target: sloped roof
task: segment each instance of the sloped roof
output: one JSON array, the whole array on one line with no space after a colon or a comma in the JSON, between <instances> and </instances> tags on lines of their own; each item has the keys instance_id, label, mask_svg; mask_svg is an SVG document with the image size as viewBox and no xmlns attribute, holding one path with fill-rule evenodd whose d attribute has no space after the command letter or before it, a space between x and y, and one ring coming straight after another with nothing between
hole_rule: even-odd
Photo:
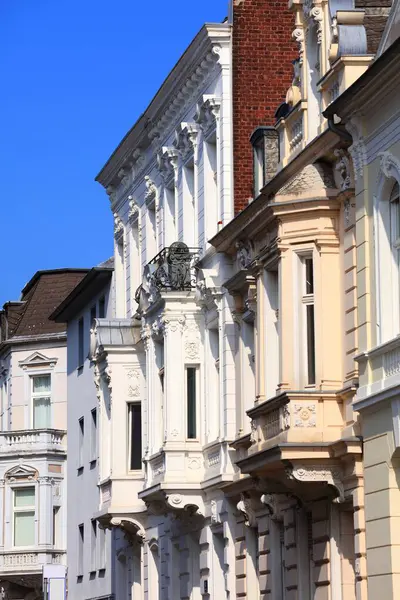
<instances>
[{"instance_id":1,"label":"sloped roof","mask_svg":"<svg viewBox=\"0 0 400 600\"><path fill-rule=\"evenodd\" d=\"M22 291L21 301L17 302L9 302L4 305L2 322L7 319L8 332L5 336L4 322L2 323L3 341L18 336L29 336L60 333L65 331L65 324L50 321L49 316L60 303L80 282L88 272L88 269L58 269L56 270L38 271L25 286Z\"/></svg>"}]
</instances>

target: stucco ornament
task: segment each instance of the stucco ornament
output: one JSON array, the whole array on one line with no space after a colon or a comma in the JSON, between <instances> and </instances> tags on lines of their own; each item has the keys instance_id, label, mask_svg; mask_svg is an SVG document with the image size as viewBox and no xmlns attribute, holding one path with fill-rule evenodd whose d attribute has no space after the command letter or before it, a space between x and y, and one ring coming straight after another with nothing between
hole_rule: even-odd
<instances>
[{"instance_id":1,"label":"stucco ornament","mask_svg":"<svg viewBox=\"0 0 400 600\"><path fill-rule=\"evenodd\" d=\"M291 419L290 414L290 408L289 404L286 404L282 407L281 412L281 416L282 424L281 426L282 430L286 430L290 428Z\"/></svg>"},{"instance_id":2,"label":"stucco ornament","mask_svg":"<svg viewBox=\"0 0 400 600\"><path fill-rule=\"evenodd\" d=\"M299 59L293 61L293 79L290 87L287 92L286 97L286 103L292 107L296 105L301 99L301 64Z\"/></svg>"},{"instance_id":3,"label":"stucco ornament","mask_svg":"<svg viewBox=\"0 0 400 600\"><path fill-rule=\"evenodd\" d=\"M237 509L242 512L245 517L245 522L246 526L251 527L257 527L256 512L257 508L261 508L257 505L261 504L252 497L247 493L241 493L241 500L237 504Z\"/></svg>"},{"instance_id":4,"label":"stucco ornament","mask_svg":"<svg viewBox=\"0 0 400 600\"><path fill-rule=\"evenodd\" d=\"M199 358L199 342L196 340L186 340L184 345L185 349L185 355L187 359L191 360L195 360Z\"/></svg>"},{"instance_id":5,"label":"stucco ornament","mask_svg":"<svg viewBox=\"0 0 400 600\"><path fill-rule=\"evenodd\" d=\"M349 155L345 150L341 149L337 149L333 152L337 160L335 164L334 171L337 186L341 191L345 191L349 189L354 187L351 164Z\"/></svg>"},{"instance_id":6,"label":"stucco ornament","mask_svg":"<svg viewBox=\"0 0 400 600\"><path fill-rule=\"evenodd\" d=\"M199 125L195 123L182 122L176 130L175 135L175 139L174 144L177 150L179 150L183 160L185 161L192 155L193 155L197 148L197 142L199 130Z\"/></svg>"},{"instance_id":7,"label":"stucco ornament","mask_svg":"<svg viewBox=\"0 0 400 600\"><path fill-rule=\"evenodd\" d=\"M299 64L300 66L303 62L304 57L305 43L304 32L302 27L296 27L293 32L292 35L299 48Z\"/></svg>"},{"instance_id":8,"label":"stucco ornament","mask_svg":"<svg viewBox=\"0 0 400 600\"><path fill-rule=\"evenodd\" d=\"M161 151L157 154L157 162L160 173L165 185L171 185L173 182L175 185L177 179L178 169L179 155L177 150L173 147L162 147Z\"/></svg>"},{"instance_id":9,"label":"stucco ornament","mask_svg":"<svg viewBox=\"0 0 400 600\"><path fill-rule=\"evenodd\" d=\"M237 260L239 265L242 269L247 269L250 265L252 261L253 248L250 240L242 241L240 240L235 243Z\"/></svg>"},{"instance_id":10,"label":"stucco ornament","mask_svg":"<svg viewBox=\"0 0 400 600\"><path fill-rule=\"evenodd\" d=\"M344 488L342 478L342 471L339 465L318 465L312 464L302 465L300 464L287 469L287 474L290 479L294 479L301 482L323 482L334 487L338 493L338 498L334 499L338 502L344 502Z\"/></svg>"},{"instance_id":11,"label":"stucco ornament","mask_svg":"<svg viewBox=\"0 0 400 600\"><path fill-rule=\"evenodd\" d=\"M297 503L297 499L288 494L267 493L260 496L261 503L265 505L269 508L272 519L278 521L283 520L283 515L284 511Z\"/></svg>"},{"instance_id":12,"label":"stucco ornament","mask_svg":"<svg viewBox=\"0 0 400 600\"><path fill-rule=\"evenodd\" d=\"M129 221L136 221L139 215L139 208L132 196L129 196L129 211L128 215Z\"/></svg>"},{"instance_id":13,"label":"stucco ornament","mask_svg":"<svg viewBox=\"0 0 400 600\"><path fill-rule=\"evenodd\" d=\"M316 427L316 403L308 403L306 404L302 403L300 404L294 404L293 408L294 418L294 427L298 428L311 427Z\"/></svg>"},{"instance_id":14,"label":"stucco ornament","mask_svg":"<svg viewBox=\"0 0 400 600\"><path fill-rule=\"evenodd\" d=\"M323 188L330 189L336 189L336 187L331 167L324 163L317 162L308 165L298 174L289 180L277 193L277 195L283 195L300 194Z\"/></svg>"},{"instance_id":15,"label":"stucco ornament","mask_svg":"<svg viewBox=\"0 0 400 600\"><path fill-rule=\"evenodd\" d=\"M400 160L395 157L391 152L383 152L378 154L380 158L380 170L382 171L386 178L393 178L398 181L400 178Z\"/></svg>"},{"instance_id":16,"label":"stucco ornament","mask_svg":"<svg viewBox=\"0 0 400 600\"><path fill-rule=\"evenodd\" d=\"M138 370L134 369L130 369L127 373L128 383L128 388L127 393L128 397L136 397L140 396L140 374Z\"/></svg>"},{"instance_id":17,"label":"stucco ornament","mask_svg":"<svg viewBox=\"0 0 400 600\"><path fill-rule=\"evenodd\" d=\"M150 206L154 204L156 200L157 196L157 188L155 184L150 178L147 174L144 178L145 182L146 189L144 197L147 205Z\"/></svg>"},{"instance_id":18,"label":"stucco ornament","mask_svg":"<svg viewBox=\"0 0 400 600\"><path fill-rule=\"evenodd\" d=\"M220 112L221 99L211 95L204 95L201 102L198 103L196 109L196 114L194 119L200 126L205 136L208 137L211 133L215 131Z\"/></svg>"},{"instance_id":19,"label":"stucco ornament","mask_svg":"<svg viewBox=\"0 0 400 600\"><path fill-rule=\"evenodd\" d=\"M121 219L118 214L119 213L114 213L114 235L116 238L120 237L123 233L124 228L123 223Z\"/></svg>"}]
</instances>

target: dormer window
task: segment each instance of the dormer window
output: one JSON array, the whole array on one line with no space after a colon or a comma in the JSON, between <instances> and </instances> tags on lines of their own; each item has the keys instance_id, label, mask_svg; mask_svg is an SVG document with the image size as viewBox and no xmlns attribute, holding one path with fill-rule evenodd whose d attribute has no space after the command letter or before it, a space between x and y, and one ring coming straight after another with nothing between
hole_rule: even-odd
<instances>
[{"instance_id":1,"label":"dormer window","mask_svg":"<svg viewBox=\"0 0 400 600\"><path fill-rule=\"evenodd\" d=\"M258 127L252 134L250 138L250 142L253 148L253 194L255 199L259 195L262 189L276 174L279 158L279 153L278 134L274 127Z\"/></svg>"}]
</instances>

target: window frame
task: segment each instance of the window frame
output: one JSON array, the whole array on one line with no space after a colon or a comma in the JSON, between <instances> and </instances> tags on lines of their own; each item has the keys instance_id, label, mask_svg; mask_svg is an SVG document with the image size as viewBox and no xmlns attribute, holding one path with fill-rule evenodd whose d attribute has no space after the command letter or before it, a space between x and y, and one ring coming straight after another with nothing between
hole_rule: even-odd
<instances>
[{"instance_id":1,"label":"window frame","mask_svg":"<svg viewBox=\"0 0 400 600\"><path fill-rule=\"evenodd\" d=\"M36 486L31 484L27 485L23 484L21 485L13 485L11 489L12 515L12 533L11 542L12 548L24 549L27 548L34 548L37 543L37 528L36 524L37 520L37 495ZM33 513L34 529L34 536L33 543L28 545L15 545L15 535L16 531L15 524L15 517L16 513ZM21 491L27 489L32 489L34 493L34 501L33 505L26 506L17 508L15 505L16 492Z\"/></svg>"},{"instance_id":2,"label":"window frame","mask_svg":"<svg viewBox=\"0 0 400 600\"><path fill-rule=\"evenodd\" d=\"M142 404L140 400L135 402L127 402L127 448L128 452L127 454L128 462L127 469L129 473L138 473L142 471L143 467L142 461L143 455L143 441ZM141 443L141 451L140 460L141 464L140 468L136 469L131 469L132 461L132 422L131 411L133 406L140 406L140 427L141 437L140 435Z\"/></svg>"},{"instance_id":3,"label":"window frame","mask_svg":"<svg viewBox=\"0 0 400 600\"><path fill-rule=\"evenodd\" d=\"M317 351L316 328L316 294L315 290L316 282L316 268L314 248L309 247L295 252L295 256L297 261L297 265L295 269L296 277L295 286L297 301L295 304L296 315L295 322L298 321L299 327L295 329L295 342L294 346L296 354L296 363L298 366L298 384L301 389L315 389L317 384ZM312 290L307 290L307 261L312 260ZM312 339L313 354L312 359L312 363L310 365L310 334ZM312 328L309 322L310 318L309 313L312 313ZM312 311L308 311L308 307L312 307ZM312 377L310 377L310 369L312 373Z\"/></svg>"},{"instance_id":4,"label":"window frame","mask_svg":"<svg viewBox=\"0 0 400 600\"><path fill-rule=\"evenodd\" d=\"M184 395L185 401L185 440L191 442L198 442L200 439L200 364L185 364L185 375L184 379L185 391ZM189 383L188 378L188 370L192 368L195 372L195 408L194 412L195 418L195 434L193 437L189 436L189 406L188 387Z\"/></svg>"},{"instance_id":5,"label":"window frame","mask_svg":"<svg viewBox=\"0 0 400 600\"><path fill-rule=\"evenodd\" d=\"M33 372L29 374L30 401L30 417L31 427L33 430L46 429L51 429L53 422L52 390L52 376L51 372L45 371ZM37 398L49 398L49 414L50 414L48 427L40 428L35 428L35 420L34 399ZM50 386L49 384L50 392L33 392L34 379L41 377L47 377L48 376L50 380Z\"/></svg>"}]
</instances>

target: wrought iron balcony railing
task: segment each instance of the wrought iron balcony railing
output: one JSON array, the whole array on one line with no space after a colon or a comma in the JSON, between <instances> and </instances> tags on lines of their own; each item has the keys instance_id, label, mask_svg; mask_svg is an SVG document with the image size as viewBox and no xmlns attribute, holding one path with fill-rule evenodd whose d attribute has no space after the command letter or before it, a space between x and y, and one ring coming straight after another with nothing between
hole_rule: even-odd
<instances>
[{"instance_id":1,"label":"wrought iron balcony railing","mask_svg":"<svg viewBox=\"0 0 400 600\"><path fill-rule=\"evenodd\" d=\"M136 293L135 297L136 301L139 305L139 311L143 308L143 304L151 304L158 297L160 292L167 291L184 291L196 288L197 272L196 264L200 257L200 248L190 248L182 242L175 242L170 246L163 249L145 266L143 274L143 280ZM146 299L144 302L143 295L145 295Z\"/></svg>"}]
</instances>

